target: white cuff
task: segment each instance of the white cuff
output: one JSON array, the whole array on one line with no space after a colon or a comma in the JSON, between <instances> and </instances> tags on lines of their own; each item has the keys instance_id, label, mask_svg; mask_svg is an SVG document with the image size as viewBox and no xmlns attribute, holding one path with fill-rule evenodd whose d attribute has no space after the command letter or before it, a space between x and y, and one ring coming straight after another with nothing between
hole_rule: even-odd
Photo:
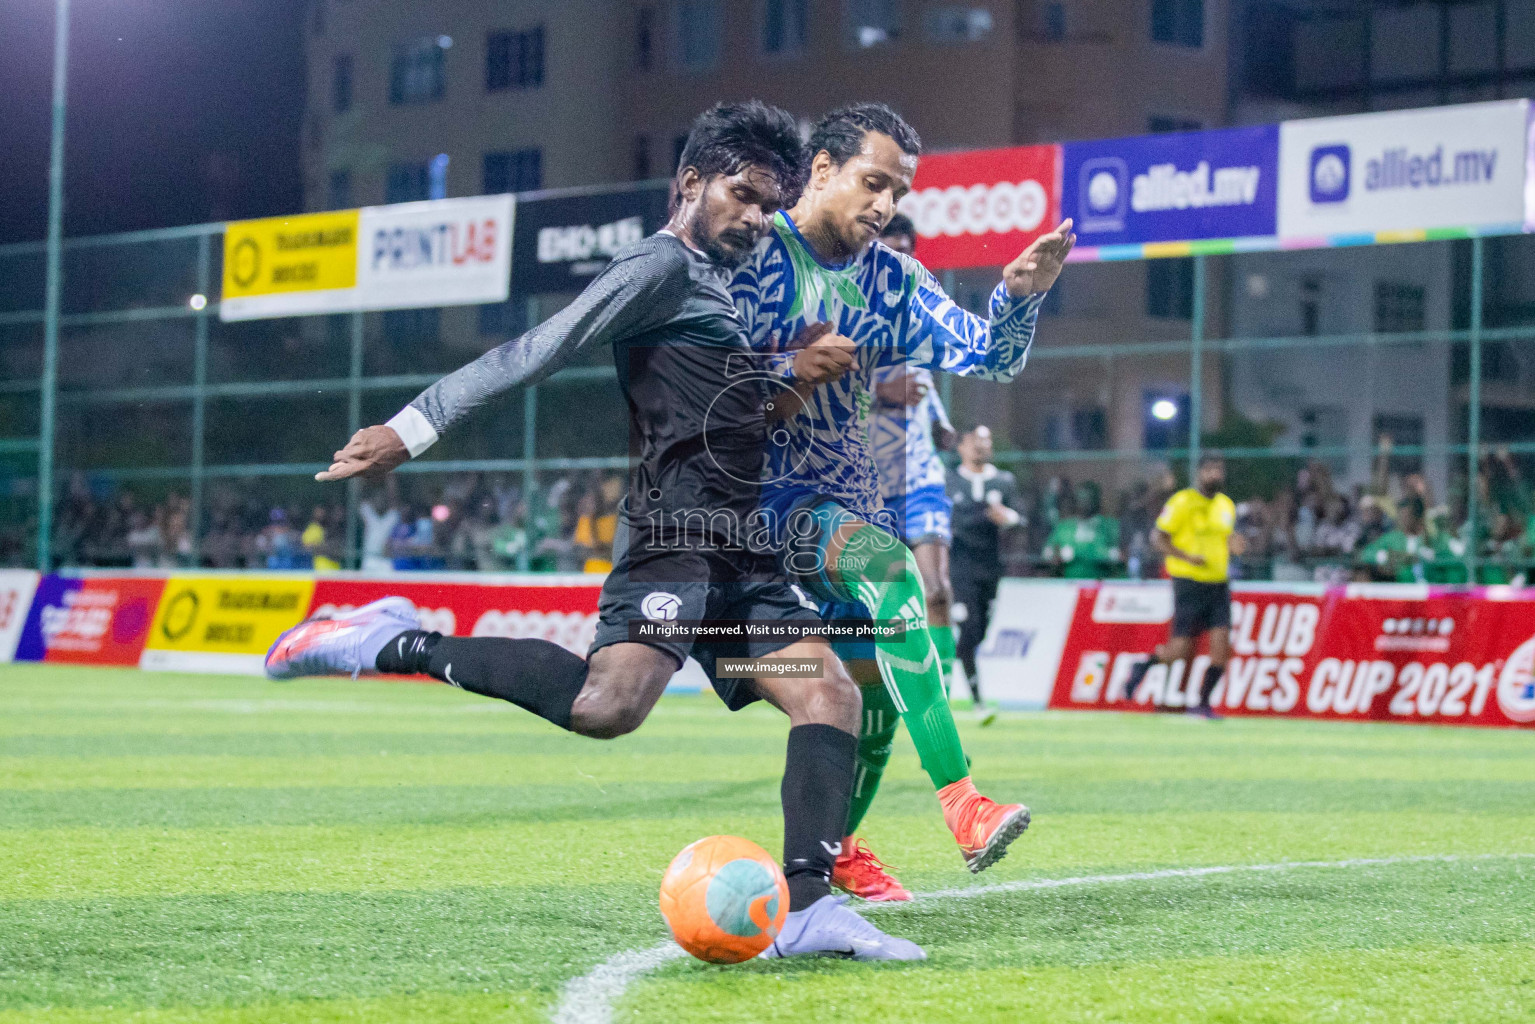
<instances>
[{"instance_id":1,"label":"white cuff","mask_svg":"<svg viewBox=\"0 0 1535 1024\"><path fill-rule=\"evenodd\" d=\"M438 440L438 432L420 411L413 406L408 405L386 423L401 439L412 458L417 457Z\"/></svg>"}]
</instances>

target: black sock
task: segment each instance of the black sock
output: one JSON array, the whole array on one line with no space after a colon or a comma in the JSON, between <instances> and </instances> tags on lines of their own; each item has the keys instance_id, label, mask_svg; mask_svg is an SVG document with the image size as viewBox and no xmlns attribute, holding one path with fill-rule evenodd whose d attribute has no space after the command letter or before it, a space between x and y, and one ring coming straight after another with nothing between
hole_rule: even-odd
<instances>
[{"instance_id":1,"label":"black sock","mask_svg":"<svg viewBox=\"0 0 1535 1024\"><path fill-rule=\"evenodd\" d=\"M1224 666L1218 666L1210 663L1207 667L1202 680L1199 707L1209 707L1211 697L1225 670Z\"/></svg>"},{"instance_id":2,"label":"black sock","mask_svg":"<svg viewBox=\"0 0 1535 1024\"><path fill-rule=\"evenodd\" d=\"M1156 657L1152 656L1145 661L1140 663L1133 668L1125 689L1124 700L1132 701L1139 686L1152 666L1158 663Z\"/></svg>"},{"instance_id":3,"label":"black sock","mask_svg":"<svg viewBox=\"0 0 1535 1024\"><path fill-rule=\"evenodd\" d=\"M789 890L791 911L803 910L830 893L830 876L843 839L849 809L856 764L857 737L827 724L811 724L790 728L781 794L784 817L784 864Z\"/></svg>"},{"instance_id":4,"label":"black sock","mask_svg":"<svg viewBox=\"0 0 1535 1024\"><path fill-rule=\"evenodd\" d=\"M978 705L981 701L981 695L978 669L973 655L960 659L965 671L967 684L972 694L973 701Z\"/></svg>"},{"instance_id":5,"label":"black sock","mask_svg":"<svg viewBox=\"0 0 1535 1024\"><path fill-rule=\"evenodd\" d=\"M441 633L422 630L407 630L388 642L376 657L375 666L379 672L395 674L427 674L431 654L442 637Z\"/></svg>"},{"instance_id":6,"label":"black sock","mask_svg":"<svg viewBox=\"0 0 1535 1024\"><path fill-rule=\"evenodd\" d=\"M387 645L376 661L378 670L388 672L424 673L465 690L511 702L566 730L570 729L573 705L587 678L587 661L558 645L541 639L511 639L491 637L448 637L411 630Z\"/></svg>"}]
</instances>

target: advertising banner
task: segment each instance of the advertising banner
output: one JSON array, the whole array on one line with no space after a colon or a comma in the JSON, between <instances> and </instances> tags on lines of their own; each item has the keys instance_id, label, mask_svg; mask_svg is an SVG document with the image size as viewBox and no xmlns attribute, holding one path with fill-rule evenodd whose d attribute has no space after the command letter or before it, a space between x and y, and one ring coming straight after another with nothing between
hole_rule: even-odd
<instances>
[{"instance_id":1,"label":"advertising banner","mask_svg":"<svg viewBox=\"0 0 1535 1024\"><path fill-rule=\"evenodd\" d=\"M1287 241L1316 245L1341 235L1359 236L1360 244L1380 240L1376 236L1447 229L1490 233L1517 232L1524 223L1524 171L1528 100L1505 101L1285 122L1280 128L1279 234Z\"/></svg>"},{"instance_id":2,"label":"advertising banner","mask_svg":"<svg viewBox=\"0 0 1535 1024\"><path fill-rule=\"evenodd\" d=\"M1276 233L1279 149L1278 126L1260 126L1067 143L1063 146L1061 215L1072 217L1081 245L1096 246L1269 236Z\"/></svg>"},{"instance_id":3,"label":"advertising banner","mask_svg":"<svg viewBox=\"0 0 1535 1024\"><path fill-rule=\"evenodd\" d=\"M220 318L226 321L311 314L501 302L508 298L515 197L500 195L388 205L347 211L228 223L225 230L224 273Z\"/></svg>"},{"instance_id":4,"label":"advertising banner","mask_svg":"<svg viewBox=\"0 0 1535 1024\"><path fill-rule=\"evenodd\" d=\"M0 570L0 662L9 662L15 657L19 639L22 635L40 578L40 574L30 570Z\"/></svg>"},{"instance_id":5,"label":"advertising banner","mask_svg":"<svg viewBox=\"0 0 1535 1024\"><path fill-rule=\"evenodd\" d=\"M1005 579L1000 582L986 639L977 651L976 664L986 698L1010 707L1040 710L1048 704L1061 655L1076 608L1079 588L1071 583Z\"/></svg>"},{"instance_id":6,"label":"advertising banner","mask_svg":"<svg viewBox=\"0 0 1535 1024\"><path fill-rule=\"evenodd\" d=\"M262 675L264 656L279 634L306 617L316 583L310 576L268 576L232 575L171 577L166 581L139 664L143 669Z\"/></svg>"},{"instance_id":7,"label":"advertising banner","mask_svg":"<svg viewBox=\"0 0 1535 1024\"><path fill-rule=\"evenodd\" d=\"M609 262L614 252L659 230L667 220L668 195L665 188L651 185L595 194L530 199L520 204L512 257L512 276L517 294L526 295L580 291Z\"/></svg>"},{"instance_id":8,"label":"advertising banner","mask_svg":"<svg viewBox=\"0 0 1535 1024\"><path fill-rule=\"evenodd\" d=\"M16 653L17 659L79 664L138 666L165 583L163 578L93 576L85 578L49 574L40 583Z\"/></svg>"},{"instance_id":9,"label":"advertising banner","mask_svg":"<svg viewBox=\"0 0 1535 1024\"><path fill-rule=\"evenodd\" d=\"M1232 608L1233 659L1211 702L1222 713L1358 720L1362 719L1486 725L1535 724L1535 599L1493 600L1472 592L1435 593L1423 587L1320 590L1235 590ZM1165 584L1102 584L1083 588L1063 651L1050 705L1057 708L1180 709L1196 703L1208 655L1149 671L1133 703L1125 701L1124 688L1132 669L1166 638L1172 603L1147 596Z\"/></svg>"},{"instance_id":10,"label":"advertising banner","mask_svg":"<svg viewBox=\"0 0 1535 1024\"><path fill-rule=\"evenodd\" d=\"M911 192L901 201L899 209L913 220L918 236L915 257L930 269L955 269L969 267L999 267L1011 261L1034 239L1060 222L1060 146L1026 146L925 156L920 161Z\"/></svg>"},{"instance_id":11,"label":"advertising banner","mask_svg":"<svg viewBox=\"0 0 1535 1024\"><path fill-rule=\"evenodd\" d=\"M546 639L584 657L595 633L600 582L569 585L480 584L469 582L416 582L405 579L380 580L321 578L315 584L309 616L329 616L387 596L403 596L416 604L423 628L448 635Z\"/></svg>"}]
</instances>

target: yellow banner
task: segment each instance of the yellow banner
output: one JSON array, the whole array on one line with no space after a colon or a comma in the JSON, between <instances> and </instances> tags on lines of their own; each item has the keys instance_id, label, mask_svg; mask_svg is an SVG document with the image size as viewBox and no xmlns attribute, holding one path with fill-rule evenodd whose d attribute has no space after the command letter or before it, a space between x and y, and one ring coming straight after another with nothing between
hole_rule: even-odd
<instances>
[{"instance_id":1,"label":"yellow banner","mask_svg":"<svg viewBox=\"0 0 1535 1024\"><path fill-rule=\"evenodd\" d=\"M171 577L166 583L146 642L146 651L197 652L238 655L264 655L280 633L306 617L314 589L313 578L223 577Z\"/></svg>"},{"instance_id":2,"label":"yellow banner","mask_svg":"<svg viewBox=\"0 0 1535 1024\"><path fill-rule=\"evenodd\" d=\"M358 209L227 223L224 239L223 301L261 296L354 288L357 282Z\"/></svg>"}]
</instances>

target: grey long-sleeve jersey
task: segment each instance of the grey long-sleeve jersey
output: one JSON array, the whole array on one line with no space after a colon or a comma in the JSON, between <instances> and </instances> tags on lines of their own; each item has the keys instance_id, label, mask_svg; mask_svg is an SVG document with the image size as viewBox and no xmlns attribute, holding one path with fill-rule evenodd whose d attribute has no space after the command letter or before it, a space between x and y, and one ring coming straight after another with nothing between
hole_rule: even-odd
<instances>
[{"instance_id":1,"label":"grey long-sleeve jersey","mask_svg":"<svg viewBox=\"0 0 1535 1024\"><path fill-rule=\"evenodd\" d=\"M744 324L728 292L727 274L669 234L657 233L621 251L570 306L540 326L496 348L426 389L390 422L415 456L436 440L439 434L485 403L512 388L541 381L593 343L611 343L620 387L630 410L631 452L639 455L629 487L628 512L631 523L661 517L699 522L727 510L717 525L745 524L757 507L766 428L763 407L770 386L753 370L760 360L748 343ZM739 537L714 539L733 548Z\"/></svg>"}]
</instances>

